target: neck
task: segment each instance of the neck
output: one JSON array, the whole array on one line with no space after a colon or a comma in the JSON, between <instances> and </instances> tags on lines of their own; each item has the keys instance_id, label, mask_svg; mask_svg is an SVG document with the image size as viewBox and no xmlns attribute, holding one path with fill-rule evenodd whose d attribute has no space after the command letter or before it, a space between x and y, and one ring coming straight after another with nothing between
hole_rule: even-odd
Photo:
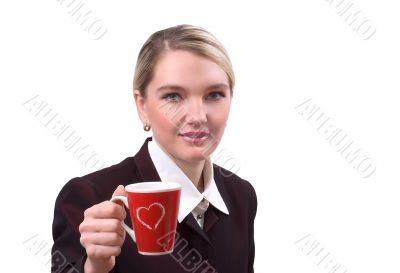
<instances>
[{"instance_id":1,"label":"neck","mask_svg":"<svg viewBox=\"0 0 400 273\"><path fill-rule=\"evenodd\" d=\"M170 157L178 166L191 181L198 190L202 193L204 190L203 171L205 164L205 159L200 161L189 162L180 160L172 156L165 151L159 143L158 141L157 143L159 146L164 152L170 156Z\"/></svg>"},{"instance_id":2,"label":"neck","mask_svg":"<svg viewBox=\"0 0 400 273\"><path fill-rule=\"evenodd\" d=\"M185 174L191 181L200 192L203 192L204 188L203 177L203 172L205 161L206 160L204 160L197 162L188 162L177 160L175 159L176 164L178 165Z\"/></svg>"}]
</instances>

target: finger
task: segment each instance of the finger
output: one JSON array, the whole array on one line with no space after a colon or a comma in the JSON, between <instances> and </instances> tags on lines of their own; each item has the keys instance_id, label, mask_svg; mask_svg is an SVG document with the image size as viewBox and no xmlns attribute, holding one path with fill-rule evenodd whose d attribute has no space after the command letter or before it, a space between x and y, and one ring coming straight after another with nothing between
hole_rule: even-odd
<instances>
[{"instance_id":1,"label":"finger","mask_svg":"<svg viewBox=\"0 0 400 273\"><path fill-rule=\"evenodd\" d=\"M79 230L81 234L85 232L113 232L117 233L122 236L124 235L125 231L120 220L114 219L89 219L82 222L79 227Z\"/></svg>"},{"instance_id":2,"label":"finger","mask_svg":"<svg viewBox=\"0 0 400 273\"><path fill-rule=\"evenodd\" d=\"M87 246L93 244L93 245L110 246L122 246L124 238L124 237L117 233L111 232L104 232L100 233L83 233L80 238L80 242L83 246Z\"/></svg>"},{"instance_id":3,"label":"finger","mask_svg":"<svg viewBox=\"0 0 400 273\"><path fill-rule=\"evenodd\" d=\"M117 196L126 196L126 192L124 187L121 185L119 185L115 190L113 194L112 193L112 197ZM115 201L114 202L122 206L123 207L124 205L122 201L117 200Z\"/></svg>"},{"instance_id":4,"label":"finger","mask_svg":"<svg viewBox=\"0 0 400 273\"><path fill-rule=\"evenodd\" d=\"M118 256L121 252L121 247L117 246L106 246L90 244L91 245L86 246L86 250L87 256L91 258L92 259L102 259L109 258L112 256Z\"/></svg>"},{"instance_id":5,"label":"finger","mask_svg":"<svg viewBox=\"0 0 400 273\"><path fill-rule=\"evenodd\" d=\"M115 190L112 196L114 197L115 196L126 196L126 193L125 189L123 185L119 185Z\"/></svg>"},{"instance_id":6,"label":"finger","mask_svg":"<svg viewBox=\"0 0 400 273\"><path fill-rule=\"evenodd\" d=\"M121 206L113 202L109 201L105 201L103 202L98 204L91 207L84 212L84 217L87 218L108 219L113 219L124 220L126 216L126 212L124 208Z\"/></svg>"}]
</instances>

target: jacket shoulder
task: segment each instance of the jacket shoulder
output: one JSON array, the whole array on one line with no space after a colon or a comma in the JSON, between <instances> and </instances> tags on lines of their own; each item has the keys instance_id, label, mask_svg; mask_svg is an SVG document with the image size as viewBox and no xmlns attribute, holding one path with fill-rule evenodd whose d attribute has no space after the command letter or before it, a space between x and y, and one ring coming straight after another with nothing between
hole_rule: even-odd
<instances>
[{"instance_id":1,"label":"jacket shoulder","mask_svg":"<svg viewBox=\"0 0 400 273\"><path fill-rule=\"evenodd\" d=\"M60 194L64 192L77 193L80 191L86 192L86 193L90 192L92 196L96 196L96 199L100 199L104 200L109 199L114 191L118 185L126 185L128 184L137 177L136 172L136 168L134 162L133 157L128 157L119 163L85 175L80 177L76 177L67 182L61 191Z\"/></svg>"},{"instance_id":2,"label":"jacket shoulder","mask_svg":"<svg viewBox=\"0 0 400 273\"><path fill-rule=\"evenodd\" d=\"M214 169L214 175L215 179L221 181L219 182L223 182L225 186L229 187L236 188L239 190L245 190L246 192L250 191L255 193L255 192L254 188L250 182L242 178L236 174L218 165L214 164L213 163Z\"/></svg>"},{"instance_id":3,"label":"jacket shoulder","mask_svg":"<svg viewBox=\"0 0 400 273\"><path fill-rule=\"evenodd\" d=\"M136 175L136 170L133 157L129 157L118 163L113 165L94 172L88 174L81 177L84 179L92 181L96 183L110 183L111 181L118 180L119 183L125 185L130 179Z\"/></svg>"}]
</instances>

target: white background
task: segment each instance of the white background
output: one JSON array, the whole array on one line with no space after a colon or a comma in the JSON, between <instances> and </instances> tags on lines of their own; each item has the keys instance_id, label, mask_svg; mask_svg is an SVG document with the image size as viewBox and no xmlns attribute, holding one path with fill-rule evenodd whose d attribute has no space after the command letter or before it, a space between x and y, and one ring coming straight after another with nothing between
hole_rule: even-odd
<instances>
[{"instance_id":1,"label":"white background","mask_svg":"<svg viewBox=\"0 0 400 273\"><path fill-rule=\"evenodd\" d=\"M353 4L377 31L370 39L365 40L345 21L333 4L323 0L297 1L103 1L81 0L101 21L108 32L98 41L80 25L63 4L55 0L39 1L2 1L0 9L1 166L1 236L1 272L50 272L49 255L45 253L52 245L51 229L54 201L62 186L70 179L93 171L78 160L52 134L50 128L24 106L25 102L37 95L85 140L108 166L134 155L148 134L143 131L136 113L131 88L135 62L139 49L152 32L182 23L202 26L217 36L227 48L233 62L237 80L230 119L220 150L224 149L224 156L234 159L237 174L250 181L257 191L259 204L255 227L256 249L255 271L280 273L329 272L318 260L314 252L308 255L296 242L309 235L332 261L342 265L336 273L399 272L400 221L399 174L399 88L400 8L397 1L345 1ZM375 162L376 170L369 178L363 178L295 107L309 99L317 106Z\"/></svg>"}]
</instances>

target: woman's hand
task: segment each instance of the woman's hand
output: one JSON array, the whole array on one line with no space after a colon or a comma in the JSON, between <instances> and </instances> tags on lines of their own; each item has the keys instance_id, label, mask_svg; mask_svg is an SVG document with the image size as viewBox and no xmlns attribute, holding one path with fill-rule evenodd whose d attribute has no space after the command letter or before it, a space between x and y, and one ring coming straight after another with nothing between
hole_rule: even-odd
<instances>
[{"instance_id":1,"label":"woman's hand","mask_svg":"<svg viewBox=\"0 0 400 273\"><path fill-rule=\"evenodd\" d=\"M119 255L121 251L121 247L125 238L125 231L122 224L126 216L126 212L122 205L109 201L105 201L88 208L84 213L84 219L79 227L80 235L81 233L80 241L82 245L86 250L87 258L84 267L84 273L101 273L111 271L115 265L115 257ZM119 195L126 195L124 188L121 184L114 192L112 196Z\"/></svg>"}]
</instances>

